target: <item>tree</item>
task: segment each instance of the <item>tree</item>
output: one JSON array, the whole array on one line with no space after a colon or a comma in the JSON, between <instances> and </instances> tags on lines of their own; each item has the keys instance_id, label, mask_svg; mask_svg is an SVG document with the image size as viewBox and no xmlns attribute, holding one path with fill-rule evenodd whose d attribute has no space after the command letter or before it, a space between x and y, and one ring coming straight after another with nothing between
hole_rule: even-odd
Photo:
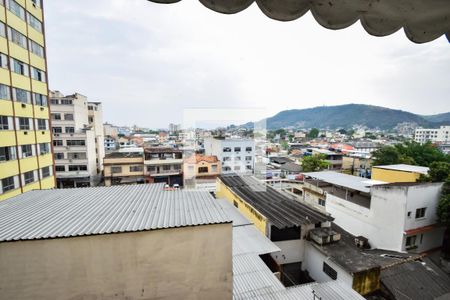
<instances>
[{"instance_id":1,"label":"tree","mask_svg":"<svg viewBox=\"0 0 450 300\"><path fill-rule=\"evenodd\" d=\"M283 150L288 150L289 146L287 141L283 140L284 141L280 141L282 142L280 143Z\"/></svg>"},{"instance_id":2,"label":"tree","mask_svg":"<svg viewBox=\"0 0 450 300\"><path fill-rule=\"evenodd\" d=\"M309 138L317 138L319 134L319 130L316 128L312 128L309 133L309 135L308 133Z\"/></svg>"},{"instance_id":3,"label":"tree","mask_svg":"<svg viewBox=\"0 0 450 300\"><path fill-rule=\"evenodd\" d=\"M304 156L302 162L302 168L304 172L313 172L320 171L327 168L330 164L325 160L326 156L321 154L319 155Z\"/></svg>"},{"instance_id":4,"label":"tree","mask_svg":"<svg viewBox=\"0 0 450 300\"><path fill-rule=\"evenodd\" d=\"M430 143L422 144L414 142L407 142L402 144L398 144L394 146L385 146L373 152L372 154L374 158L373 165L406 164L425 166L428 167L434 162L450 162L450 156L443 153L436 147Z\"/></svg>"}]
</instances>

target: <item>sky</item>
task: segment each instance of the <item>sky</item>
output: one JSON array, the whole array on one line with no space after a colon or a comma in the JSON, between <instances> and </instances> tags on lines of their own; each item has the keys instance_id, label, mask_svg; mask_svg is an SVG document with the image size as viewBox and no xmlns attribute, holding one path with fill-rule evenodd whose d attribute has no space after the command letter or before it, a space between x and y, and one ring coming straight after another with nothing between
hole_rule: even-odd
<instances>
[{"instance_id":1,"label":"sky","mask_svg":"<svg viewBox=\"0 0 450 300\"><path fill-rule=\"evenodd\" d=\"M404 110L420 114L436 114L450 111L450 45L445 36L423 45L412 43L401 30L387 37L375 37L366 33L359 22L343 30L331 30L321 27L309 12L295 21L281 22L267 18L255 4L238 14L226 15L211 11L197 1L187 0L168 5L157 4L144 0L47 0L45 4L45 15L49 84L50 90L58 90L65 94L79 92L91 100L103 102L103 120L118 125L135 125L154 128L166 128L169 123L183 123L186 113L194 111L223 110L224 119L252 121L273 115L282 110L308 108L317 106L356 103L369 104ZM234 117L232 111L240 111L239 118Z\"/></svg>"}]
</instances>

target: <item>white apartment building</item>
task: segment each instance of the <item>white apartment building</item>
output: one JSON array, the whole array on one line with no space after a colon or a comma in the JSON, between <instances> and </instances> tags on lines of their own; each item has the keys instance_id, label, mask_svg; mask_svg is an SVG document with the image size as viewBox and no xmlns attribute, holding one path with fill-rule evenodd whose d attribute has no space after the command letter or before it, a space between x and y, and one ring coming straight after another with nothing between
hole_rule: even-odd
<instances>
[{"instance_id":1,"label":"white apartment building","mask_svg":"<svg viewBox=\"0 0 450 300\"><path fill-rule=\"evenodd\" d=\"M222 163L222 174L233 173L240 173L251 174L254 172L255 162L255 141L251 139L229 139L213 137L209 137L204 140L205 155L215 155Z\"/></svg>"},{"instance_id":2,"label":"white apartment building","mask_svg":"<svg viewBox=\"0 0 450 300\"><path fill-rule=\"evenodd\" d=\"M408 251L420 253L443 246L442 245L445 228L439 225L436 212L442 186L442 183L387 183L334 172L318 172L304 173L311 186L316 186L319 195L322 190L324 197L318 197L321 206L334 218L334 222L345 230L356 236L362 236L368 239L371 247L401 252Z\"/></svg>"},{"instance_id":3,"label":"white apartment building","mask_svg":"<svg viewBox=\"0 0 450 300\"><path fill-rule=\"evenodd\" d=\"M53 135L53 140L56 176L57 180L57 186L61 188L70 187L95 186L100 180L103 167L104 145L102 114L101 102L88 102L87 97L78 93L65 96L60 91L54 91L50 93L51 105L51 128Z\"/></svg>"},{"instance_id":4,"label":"white apartment building","mask_svg":"<svg viewBox=\"0 0 450 300\"><path fill-rule=\"evenodd\" d=\"M418 128L415 130L415 134L414 138L416 142L423 144L429 141L433 143L450 143L450 126L442 126L438 129L432 129Z\"/></svg>"}]
</instances>

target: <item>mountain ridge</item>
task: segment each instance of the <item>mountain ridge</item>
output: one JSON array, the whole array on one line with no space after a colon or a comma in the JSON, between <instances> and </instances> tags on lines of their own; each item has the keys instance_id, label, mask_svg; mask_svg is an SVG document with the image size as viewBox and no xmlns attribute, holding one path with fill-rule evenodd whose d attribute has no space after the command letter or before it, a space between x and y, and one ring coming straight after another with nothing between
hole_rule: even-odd
<instances>
[{"instance_id":1,"label":"mountain ridge","mask_svg":"<svg viewBox=\"0 0 450 300\"><path fill-rule=\"evenodd\" d=\"M303 128L312 128L314 127L323 129L328 128L333 129L346 128L350 128L355 125L362 125L369 128L390 129L394 128L397 124L406 122L413 123L426 127L437 127L441 125L450 123L450 112L434 115L424 116L401 110L372 105L350 103L350 104L331 106L320 106L303 109L296 109L284 110L266 119L260 121L266 120L266 127L269 129L274 129L290 127ZM242 126L249 127L253 127L253 121Z\"/></svg>"}]
</instances>

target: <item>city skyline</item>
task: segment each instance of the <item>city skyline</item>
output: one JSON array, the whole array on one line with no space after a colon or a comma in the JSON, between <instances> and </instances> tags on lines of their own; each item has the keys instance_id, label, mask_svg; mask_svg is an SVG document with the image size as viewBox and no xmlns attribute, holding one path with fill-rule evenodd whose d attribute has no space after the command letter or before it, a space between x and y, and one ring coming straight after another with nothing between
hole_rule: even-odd
<instances>
[{"instance_id":1,"label":"city skyline","mask_svg":"<svg viewBox=\"0 0 450 300\"><path fill-rule=\"evenodd\" d=\"M183 108L244 108L258 107L267 111L267 117L283 110L350 103L372 104L422 114L436 114L448 111L448 98L450 88L446 83L450 63L447 40L443 37L426 44L412 44L401 30L390 36L378 38L368 35L359 23L340 31L327 30L319 25L309 13L298 20L290 22L276 22L265 17L255 5L237 15L221 15L204 8L197 1L185 1L172 5L160 5L145 1L118 1L85 2L53 1L46 4L46 14L49 61L49 84L51 89L61 90L64 94L80 92L93 101L103 101L105 109L105 120L117 124L137 124L150 127L165 127L169 123L182 123ZM249 114L249 121L259 120ZM84 9L88 3L90 10ZM165 114L170 109L171 115Z\"/></svg>"}]
</instances>

